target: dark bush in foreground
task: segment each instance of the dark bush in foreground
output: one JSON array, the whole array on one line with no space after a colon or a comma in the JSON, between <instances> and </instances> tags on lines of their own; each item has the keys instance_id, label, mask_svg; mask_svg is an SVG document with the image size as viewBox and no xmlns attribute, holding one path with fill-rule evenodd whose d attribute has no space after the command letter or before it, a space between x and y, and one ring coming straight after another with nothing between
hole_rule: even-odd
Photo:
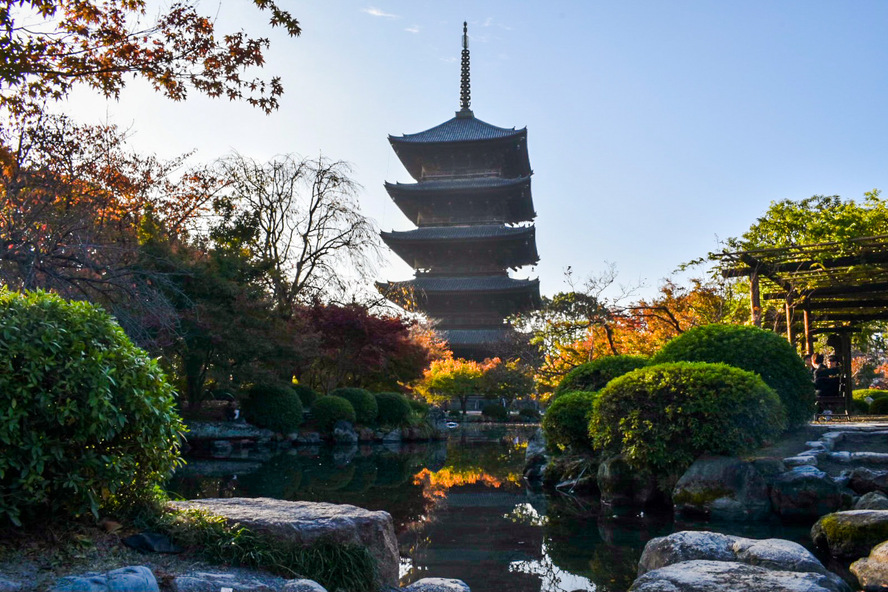
<instances>
[{"instance_id":1,"label":"dark bush in foreground","mask_svg":"<svg viewBox=\"0 0 888 592\"><path fill-rule=\"evenodd\" d=\"M157 363L130 341L112 317L99 308L84 302L68 302L44 292L20 294L0 290L0 513L15 523L47 510L71 517L148 500L149 490L169 476L179 460L179 441L183 427L174 407L174 394Z\"/></svg>"},{"instance_id":2,"label":"dark bush in foreground","mask_svg":"<svg viewBox=\"0 0 888 592\"><path fill-rule=\"evenodd\" d=\"M507 421L509 415L508 411L504 406L494 403L485 405L482 409L482 416L489 420L501 422Z\"/></svg>"},{"instance_id":3,"label":"dark bush in foreground","mask_svg":"<svg viewBox=\"0 0 888 592\"><path fill-rule=\"evenodd\" d=\"M876 399L870 404L869 409L869 414L874 415L888 415L888 398L883 397Z\"/></svg>"},{"instance_id":4,"label":"dark bush in foreground","mask_svg":"<svg viewBox=\"0 0 888 592\"><path fill-rule=\"evenodd\" d=\"M573 391L583 391L592 392L600 390L612 379L644 366L648 363L647 358L627 355L619 355L599 358L576 367L567 373L555 389L553 396L557 398L562 394Z\"/></svg>"},{"instance_id":5,"label":"dark bush in foreground","mask_svg":"<svg viewBox=\"0 0 888 592\"><path fill-rule=\"evenodd\" d=\"M376 399L367 389L342 387L332 390L329 395L340 397L349 401L353 407L355 412L357 422L366 425L372 425L376 420L378 413L378 407Z\"/></svg>"},{"instance_id":6,"label":"dark bush in foreground","mask_svg":"<svg viewBox=\"0 0 888 592\"><path fill-rule=\"evenodd\" d=\"M547 441L547 446L554 451L562 451L566 449L571 449L575 451L588 451L592 447L588 432L589 421L593 408L593 404L598 394L594 392L576 391L563 394L550 404L542 420L541 426Z\"/></svg>"},{"instance_id":7,"label":"dark bush in foreground","mask_svg":"<svg viewBox=\"0 0 888 592\"><path fill-rule=\"evenodd\" d=\"M289 433L294 431L301 425L303 418L303 406L300 398L292 388L281 385L260 385L251 388L248 393L248 397L243 403L243 410L246 421L258 427L270 430L279 433Z\"/></svg>"},{"instance_id":8,"label":"dark bush in foreground","mask_svg":"<svg viewBox=\"0 0 888 592\"><path fill-rule=\"evenodd\" d=\"M528 408L522 408L518 414L520 419L524 421L531 422L535 422L540 420L540 413L536 409Z\"/></svg>"},{"instance_id":9,"label":"dark bush in foreground","mask_svg":"<svg viewBox=\"0 0 888 592\"><path fill-rule=\"evenodd\" d=\"M680 475L697 457L704 453L737 455L759 447L777 437L785 428L785 412L775 392L758 375L723 364L693 363L669 363L640 369L614 380L600 392L589 425L589 432L597 449L623 454L631 466L662 476Z\"/></svg>"},{"instance_id":10,"label":"dark bush in foreground","mask_svg":"<svg viewBox=\"0 0 888 592\"><path fill-rule=\"evenodd\" d=\"M411 407L406 397L402 394L394 392L383 392L375 395L378 408L377 421L380 425L393 426L401 426L408 422L411 412Z\"/></svg>"},{"instance_id":11,"label":"dark bush in foreground","mask_svg":"<svg viewBox=\"0 0 888 592\"><path fill-rule=\"evenodd\" d=\"M810 421L815 400L813 384L810 373L791 345L782 337L772 332L752 327L728 325L710 325L692 329L670 341L653 357L652 364L681 361L723 363L758 374L772 388L776 391L786 410L787 423L789 427L802 425Z\"/></svg>"},{"instance_id":12,"label":"dark bush in foreground","mask_svg":"<svg viewBox=\"0 0 888 592\"><path fill-rule=\"evenodd\" d=\"M351 403L347 400L338 396L328 395L317 399L312 409L312 415L321 431L327 433L331 432L336 422L342 420L355 423L355 411Z\"/></svg>"},{"instance_id":13,"label":"dark bush in foreground","mask_svg":"<svg viewBox=\"0 0 888 592\"><path fill-rule=\"evenodd\" d=\"M314 402L318 397L318 393L308 385L296 384L291 387L294 392L296 393L300 400L304 409L311 408Z\"/></svg>"}]
</instances>

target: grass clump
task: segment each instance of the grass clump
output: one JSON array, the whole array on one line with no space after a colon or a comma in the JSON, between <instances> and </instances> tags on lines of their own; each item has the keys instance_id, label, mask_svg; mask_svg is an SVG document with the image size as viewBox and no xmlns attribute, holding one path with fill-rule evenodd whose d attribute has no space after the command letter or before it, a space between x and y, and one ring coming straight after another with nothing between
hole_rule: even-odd
<instances>
[{"instance_id":1,"label":"grass clump","mask_svg":"<svg viewBox=\"0 0 888 592\"><path fill-rule=\"evenodd\" d=\"M156 517L151 526L169 536L177 544L193 550L203 559L209 562L264 570L288 578L306 578L314 580L330 591L361 592L378 590L376 562L366 547L355 545L342 545L327 541L319 541L309 546L300 546L266 538L239 524L231 524L224 518L199 509L191 508L163 512Z\"/></svg>"}]
</instances>

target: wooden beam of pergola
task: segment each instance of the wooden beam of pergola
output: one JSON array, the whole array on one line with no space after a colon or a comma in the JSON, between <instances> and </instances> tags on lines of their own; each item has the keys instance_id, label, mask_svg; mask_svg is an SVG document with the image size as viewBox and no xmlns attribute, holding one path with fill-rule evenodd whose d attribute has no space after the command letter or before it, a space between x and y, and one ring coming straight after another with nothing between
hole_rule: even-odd
<instances>
[{"instance_id":1,"label":"wooden beam of pergola","mask_svg":"<svg viewBox=\"0 0 888 592\"><path fill-rule=\"evenodd\" d=\"M809 299L817 297L826 296L860 295L871 294L888 294L888 282L878 282L873 284L849 286L851 285L816 287L803 293ZM786 292L770 292L762 295L762 298L768 300L784 300L786 297ZM792 295L797 298L803 294L797 292Z\"/></svg>"}]
</instances>

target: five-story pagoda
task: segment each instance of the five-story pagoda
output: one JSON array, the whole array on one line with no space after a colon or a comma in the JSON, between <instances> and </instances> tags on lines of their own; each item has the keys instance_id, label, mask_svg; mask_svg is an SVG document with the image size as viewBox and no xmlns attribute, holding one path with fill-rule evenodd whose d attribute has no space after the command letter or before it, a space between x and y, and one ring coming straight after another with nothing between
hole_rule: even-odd
<instances>
[{"instance_id":1,"label":"five-story pagoda","mask_svg":"<svg viewBox=\"0 0 888 592\"><path fill-rule=\"evenodd\" d=\"M407 232L381 232L382 240L417 272L413 280L376 284L387 297L407 310L422 312L434 320L456 356L475 359L498 355L503 344L508 341L512 330L503 320L509 315L537 308L540 303L539 280L512 279L507 271L538 262L533 221L535 217L530 188L531 172L526 145L526 129L502 129L475 118L470 106L469 56L467 26L464 22L460 95L461 108L451 120L420 133L388 137L393 149L416 183L386 183L386 189L397 206L418 228Z\"/></svg>"}]
</instances>

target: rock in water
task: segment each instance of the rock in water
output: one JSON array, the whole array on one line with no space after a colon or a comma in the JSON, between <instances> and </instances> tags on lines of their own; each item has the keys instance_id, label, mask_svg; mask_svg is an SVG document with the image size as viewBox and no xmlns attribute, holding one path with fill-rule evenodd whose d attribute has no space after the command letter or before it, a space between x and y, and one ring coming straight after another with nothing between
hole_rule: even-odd
<instances>
[{"instance_id":1,"label":"rock in water","mask_svg":"<svg viewBox=\"0 0 888 592\"><path fill-rule=\"evenodd\" d=\"M738 521L763 519L770 516L771 510L767 484L762 476L751 464L732 457L718 456L704 456L693 463L678 481L672 493L672 500L677 514L700 514L716 520Z\"/></svg>"},{"instance_id":2,"label":"rock in water","mask_svg":"<svg viewBox=\"0 0 888 592\"><path fill-rule=\"evenodd\" d=\"M264 498L220 498L194 500L183 502L171 502L170 506L178 509L196 508L224 517L230 522L238 523L259 535L284 543L305 546L321 541L344 545L357 545L366 547L377 563L379 582L382 586L397 586L398 577L399 553L391 516L387 512L366 510L355 506L324 503L295 502Z\"/></svg>"},{"instance_id":3,"label":"rock in water","mask_svg":"<svg viewBox=\"0 0 888 592\"><path fill-rule=\"evenodd\" d=\"M820 518L812 528L811 533L814 544L820 549L835 557L847 559L856 559L867 556L874 546L888 539L888 510L853 510L829 514Z\"/></svg>"},{"instance_id":4,"label":"rock in water","mask_svg":"<svg viewBox=\"0 0 888 592\"><path fill-rule=\"evenodd\" d=\"M868 558L861 559L851 564L850 571L857 577L860 584L866 592L872 592L888 590L888 540L873 548Z\"/></svg>"},{"instance_id":5,"label":"rock in water","mask_svg":"<svg viewBox=\"0 0 888 592\"><path fill-rule=\"evenodd\" d=\"M636 579L629 592L830 592L845 592L850 590L847 585L837 584L832 578L818 573L807 572L780 571L734 562L699 560L694 560L674 564L649 572Z\"/></svg>"}]
</instances>

